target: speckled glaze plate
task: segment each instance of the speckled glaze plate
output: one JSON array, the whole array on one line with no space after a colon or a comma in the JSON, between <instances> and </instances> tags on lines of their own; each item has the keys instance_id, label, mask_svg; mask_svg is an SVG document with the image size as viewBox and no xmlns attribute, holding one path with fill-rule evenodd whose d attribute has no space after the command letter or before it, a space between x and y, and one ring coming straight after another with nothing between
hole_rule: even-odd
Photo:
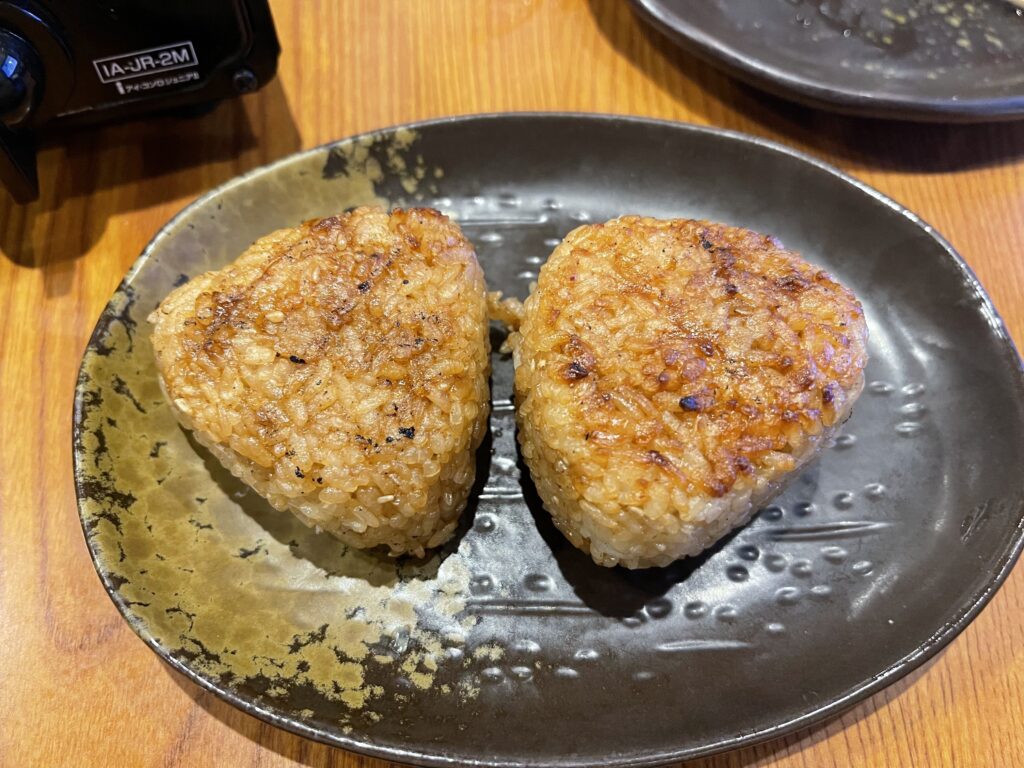
<instances>
[{"instance_id":1,"label":"speckled glaze plate","mask_svg":"<svg viewBox=\"0 0 1024 768\"><path fill-rule=\"evenodd\" d=\"M817 107L870 116L926 121L967 122L1010 119L1024 117L1024 11L1007 0L939 1L926 0L632 0L636 9L680 45L757 87Z\"/></svg>"},{"instance_id":2,"label":"speckled glaze plate","mask_svg":"<svg viewBox=\"0 0 1024 768\"><path fill-rule=\"evenodd\" d=\"M619 117L527 114L456 118L378 132L295 155L226 184L187 208L154 238L105 309L85 355L75 400L74 443L78 497L88 546L109 596L142 639L177 670L251 714L305 736L364 753L426 765L647 765L706 754L783 734L831 716L905 674L942 648L977 614L1006 576L1021 548L1024 389L1019 358L988 298L964 263L930 227L889 199L809 157L749 137L693 126ZM707 554L661 569L633 572L598 567L555 532L516 456L511 359L497 352L502 332L493 330L493 416L479 459L478 483L458 537L428 561L395 561L373 552L351 551L271 508L229 475L176 424L159 391L145 318L167 292L188 277L229 262L257 237L275 228L374 201L435 206L456 217L475 243L491 286L522 297L555 243L576 225L634 211L662 217L703 217L768 232L832 271L864 300L871 333L869 384L842 436L769 507Z\"/></svg>"}]
</instances>

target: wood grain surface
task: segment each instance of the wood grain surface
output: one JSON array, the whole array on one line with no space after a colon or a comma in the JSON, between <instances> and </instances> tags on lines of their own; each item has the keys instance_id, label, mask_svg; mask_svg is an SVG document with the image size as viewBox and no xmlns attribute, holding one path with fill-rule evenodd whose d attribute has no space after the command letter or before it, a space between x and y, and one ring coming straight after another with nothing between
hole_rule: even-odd
<instances>
[{"instance_id":1,"label":"wood grain surface","mask_svg":"<svg viewBox=\"0 0 1024 768\"><path fill-rule=\"evenodd\" d=\"M150 119L50 139L40 156L42 196L38 203L18 208L0 192L0 597L0 764L7 766L376 766L384 764L300 739L248 717L175 675L132 633L103 592L90 562L76 515L70 452L71 402L78 364L93 324L121 277L160 225L197 196L241 172L297 150L364 130L435 116L506 110L576 110L656 116L741 130L796 146L836 164L918 212L948 238L979 274L1018 342L1024 338L1024 124L966 127L896 125L831 116L760 95L679 51L634 19L623 0L282 0L272 3L283 48L278 78L259 93L221 105L202 117ZM828 724L765 744L694 763L701 766L1008 766L1024 764L1024 572L1019 567L982 615L936 661Z\"/></svg>"}]
</instances>

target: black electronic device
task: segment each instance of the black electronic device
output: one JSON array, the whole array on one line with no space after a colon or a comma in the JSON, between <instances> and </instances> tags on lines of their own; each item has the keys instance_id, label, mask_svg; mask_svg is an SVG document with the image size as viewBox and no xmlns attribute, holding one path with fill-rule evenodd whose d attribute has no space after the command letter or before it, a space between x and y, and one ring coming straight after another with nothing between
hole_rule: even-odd
<instances>
[{"instance_id":1,"label":"black electronic device","mask_svg":"<svg viewBox=\"0 0 1024 768\"><path fill-rule=\"evenodd\" d=\"M0 0L0 181L18 202L29 202L38 196L34 138L44 126L67 126L129 117L147 112L211 102L259 88L275 75L279 47L267 0Z\"/></svg>"}]
</instances>

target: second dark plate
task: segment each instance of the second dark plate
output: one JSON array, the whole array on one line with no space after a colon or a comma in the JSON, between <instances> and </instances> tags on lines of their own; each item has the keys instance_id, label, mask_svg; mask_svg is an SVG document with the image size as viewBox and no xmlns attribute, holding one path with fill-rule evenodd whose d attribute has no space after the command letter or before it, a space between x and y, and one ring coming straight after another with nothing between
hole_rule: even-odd
<instances>
[{"instance_id":1,"label":"second dark plate","mask_svg":"<svg viewBox=\"0 0 1024 768\"><path fill-rule=\"evenodd\" d=\"M1013 119L1024 116L1024 12L1006 0L943 3L912 0L632 0L636 9L682 46L757 87L812 106L858 115L924 121L973 122Z\"/></svg>"}]
</instances>

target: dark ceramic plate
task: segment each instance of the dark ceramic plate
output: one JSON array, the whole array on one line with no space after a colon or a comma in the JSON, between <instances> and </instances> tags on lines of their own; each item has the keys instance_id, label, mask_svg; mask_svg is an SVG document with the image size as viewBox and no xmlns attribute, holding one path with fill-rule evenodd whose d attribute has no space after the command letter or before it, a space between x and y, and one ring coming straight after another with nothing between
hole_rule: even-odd
<instances>
[{"instance_id":1,"label":"dark ceramic plate","mask_svg":"<svg viewBox=\"0 0 1024 768\"><path fill-rule=\"evenodd\" d=\"M84 530L98 571L115 604L142 638L175 669L248 712L297 733L363 753L431 765L644 765L709 753L773 737L831 716L905 674L942 648L976 615L1006 576L1021 547L1022 487L1016 468L1024 465L1024 393L1019 358L983 289L952 249L913 214L849 177L791 150L739 135L678 124L604 116L501 115L450 119L371 134L299 154L230 182L189 207L156 236L105 309L85 356L75 403L76 480ZM185 277L224 264L271 229L373 200L434 205L456 217L476 244L491 286L523 297L552 246L574 226L630 212L714 219L775 234L853 288L865 303L871 334L869 384L841 438L754 521L700 558L641 573L599 568L555 532L516 458L509 358L494 352L492 430L480 454L480 477L461 537L428 562L392 561L375 553L351 551L274 511L232 478L176 425L158 389L145 317Z\"/></svg>"},{"instance_id":2,"label":"dark ceramic plate","mask_svg":"<svg viewBox=\"0 0 1024 768\"><path fill-rule=\"evenodd\" d=\"M856 114L899 119L970 122L1024 117L1024 12L1006 0L923 2L919 0L633 0L635 8L681 45L761 89L814 106Z\"/></svg>"}]
</instances>

